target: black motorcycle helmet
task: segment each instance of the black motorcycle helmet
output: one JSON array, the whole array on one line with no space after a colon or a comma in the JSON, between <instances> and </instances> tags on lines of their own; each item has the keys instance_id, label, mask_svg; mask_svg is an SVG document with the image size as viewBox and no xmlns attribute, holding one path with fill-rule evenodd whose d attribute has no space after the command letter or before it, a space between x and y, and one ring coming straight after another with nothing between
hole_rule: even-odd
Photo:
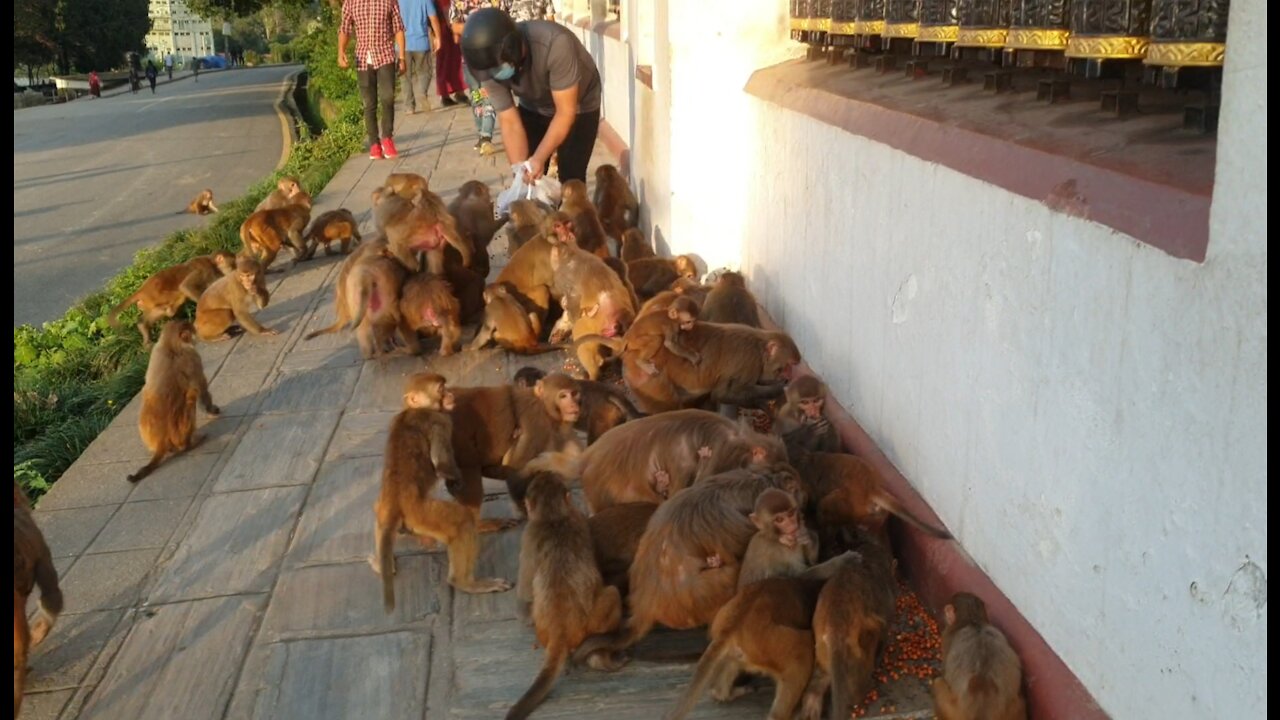
<instances>
[{"instance_id":1,"label":"black motorcycle helmet","mask_svg":"<svg viewBox=\"0 0 1280 720\"><path fill-rule=\"evenodd\" d=\"M461 37L461 52L468 67L474 70L488 71L506 62L518 67L521 63L523 52L523 39L515 23L507 13L497 8L484 8L475 11L467 19Z\"/></svg>"}]
</instances>

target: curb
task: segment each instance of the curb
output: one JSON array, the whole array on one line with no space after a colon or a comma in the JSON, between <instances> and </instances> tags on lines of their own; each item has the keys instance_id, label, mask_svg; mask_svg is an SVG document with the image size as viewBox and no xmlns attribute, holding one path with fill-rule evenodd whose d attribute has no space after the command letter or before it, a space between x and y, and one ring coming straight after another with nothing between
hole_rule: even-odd
<instances>
[{"instance_id":1,"label":"curb","mask_svg":"<svg viewBox=\"0 0 1280 720\"><path fill-rule=\"evenodd\" d=\"M287 162L293 146L298 141L298 132L297 123L301 118L301 114L292 97L298 76L306 70L300 69L287 75L282 82L281 94L274 107L280 122L283 140L281 154L275 170L280 171Z\"/></svg>"}]
</instances>

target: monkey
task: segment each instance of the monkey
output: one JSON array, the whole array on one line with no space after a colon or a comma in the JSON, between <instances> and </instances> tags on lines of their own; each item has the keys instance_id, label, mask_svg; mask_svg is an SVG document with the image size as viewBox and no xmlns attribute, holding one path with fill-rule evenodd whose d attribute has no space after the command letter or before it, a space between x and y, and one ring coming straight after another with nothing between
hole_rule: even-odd
<instances>
[{"instance_id":1,"label":"monkey","mask_svg":"<svg viewBox=\"0 0 1280 720\"><path fill-rule=\"evenodd\" d=\"M461 335L460 304L451 291L450 284L443 278L425 273L418 273L409 277L404 283L400 294L399 311L401 322L401 331L411 352L417 352L417 335L421 332L439 336L441 341L439 353L442 358L456 353Z\"/></svg>"},{"instance_id":2,"label":"monkey","mask_svg":"<svg viewBox=\"0 0 1280 720\"><path fill-rule=\"evenodd\" d=\"M542 221L542 230L528 239L512 254L507 264L500 272L496 280L497 283L506 283L520 296L528 300L543 319L551 308L552 286L556 279L556 271L552 268L550 258L552 249L572 238L568 216L561 211L547 215Z\"/></svg>"},{"instance_id":3,"label":"monkey","mask_svg":"<svg viewBox=\"0 0 1280 720\"><path fill-rule=\"evenodd\" d=\"M479 321L484 311L485 305L483 294L486 286L485 277L481 276L470 268L466 268L456 263L446 263L444 276L450 285L453 293L459 304L459 318L461 323L468 324Z\"/></svg>"},{"instance_id":4,"label":"monkey","mask_svg":"<svg viewBox=\"0 0 1280 720\"><path fill-rule=\"evenodd\" d=\"M656 257L656 254L639 229L633 227L624 231L620 240L619 257L626 264L642 259Z\"/></svg>"},{"instance_id":5,"label":"monkey","mask_svg":"<svg viewBox=\"0 0 1280 720\"><path fill-rule=\"evenodd\" d=\"M545 661L533 684L506 714L507 720L524 720L544 701L575 649L589 636L614 631L620 622L622 605L618 588L605 585L595 561L589 524L572 503L568 487L552 473L540 472L533 475L529 481L524 501L529 521L521 541L517 598L523 608L530 605L538 642L546 649ZM595 669L615 670L622 666L610 656L602 653L589 656L588 661Z\"/></svg>"},{"instance_id":6,"label":"monkey","mask_svg":"<svg viewBox=\"0 0 1280 720\"><path fill-rule=\"evenodd\" d=\"M608 348L615 357L623 346L622 337L634 322L635 316L627 297L616 290L603 290L597 294L594 303L583 308L570 326L570 335L578 349L579 360L590 378L595 378L606 359L600 350ZM598 346L589 347L589 338L599 338ZM588 344L588 348L583 350L583 344ZM562 304L567 304L568 300L562 300Z\"/></svg>"},{"instance_id":7,"label":"monkey","mask_svg":"<svg viewBox=\"0 0 1280 720\"><path fill-rule=\"evenodd\" d=\"M129 306L136 304L142 314L137 326L142 337L144 349L151 346L151 327L161 319L172 318L187 301L198 302L200 296L215 280L234 271L236 259L232 253L220 251L211 255L199 256L184 263L161 270L150 277L134 292L108 313L107 320L114 327L118 328L118 315Z\"/></svg>"},{"instance_id":8,"label":"monkey","mask_svg":"<svg viewBox=\"0 0 1280 720\"><path fill-rule=\"evenodd\" d=\"M65 606L57 572L52 560L51 552L41 531L32 516L26 496L15 481L14 491L14 717L18 716L22 703L28 667L29 649L43 643ZM29 624L26 610L28 599L37 586L40 591L40 612L33 626Z\"/></svg>"},{"instance_id":9,"label":"monkey","mask_svg":"<svg viewBox=\"0 0 1280 720\"><path fill-rule=\"evenodd\" d=\"M615 166L608 164L598 167L595 174L596 182L594 200L603 229L607 235L620 243L624 232L637 224L639 204L626 181Z\"/></svg>"},{"instance_id":10,"label":"monkey","mask_svg":"<svg viewBox=\"0 0 1280 720\"><path fill-rule=\"evenodd\" d=\"M619 258L610 256L612 257L603 258L604 263L615 273L626 289L631 301L633 307L639 309L642 304L636 294L634 287L630 281L626 263Z\"/></svg>"},{"instance_id":11,"label":"monkey","mask_svg":"<svg viewBox=\"0 0 1280 720\"><path fill-rule=\"evenodd\" d=\"M386 446L380 495L375 503L375 551L371 564L381 577L385 610L389 612L395 608L394 587L395 561L393 544L396 533L402 526L415 535L444 543L448 552L450 585L464 592L474 593L504 592L512 587L508 581L496 578L480 579L474 575L479 548L475 516L469 509L457 503L431 497L438 477L455 482L462 477L453 456L451 412L455 409L455 399L443 376L425 371L409 377L403 397L403 410L393 418Z\"/></svg>"},{"instance_id":12,"label":"monkey","mask_svg":"<svg viewBox=\"0 0 1280 720\"><path fill-rule=\"evenodd\" d=\"M713 287L704 285L692 278L680 277L672 284L670 288L673 292L691 297L700 305L704 304L707 296Z\"/></svg>"},{"instance_id":13,"label":"monkey","mask_svg":"<svg viewBox=\"0 0 1280 720\"><path fill-rule=\"evenodd\" d=\"M696 307L698 302L694 297L676 292L675 290L667 290L655 295L641 305L637 315L637 319L652 312L666 312L676 300L680 298L684 298L692 301ZM701 312L699 305L699 317Z\"/></svg>"},{"instance_id":14,"label":"monkey","mask_svg":"<svg viewBox=\"0 0 1280 720\"><path fill-rule=\"evenodd\" d=\"M210 416L220 415L220 409L213 403L200 356L194 345L194 328L189 321L173 320L161 332L159 342L151 352L142 391L142 405L139 421L139 431L144 444L153 455L149 462L126 479L135 484L154 471L168 455L192 449L203 440L195 433L197 401Z\"/></svg>"},{"instance_id":15,"label":"monkey","mask_svg":"<svg viewBox=\"0 0 1280 720\"><path fill-rule=\"evenodd\" d=\"M776 577L765 579L742 588L715 616L710 632L711 642L699 661L692 682L666 720L681 720L689 714L708 685L712 685L712 696L721 703L731 701L747 690L734 688L734 681L742 670L770 676L776 683L774 699L768 716L769 720L789 720L804 696L814 664L815 636L812 619L824 583L820 580L791 577Z\"/></svg>"},{"instance_id":16,"label":"monkey","mask_svg":"<svg viewBox=\"0 0 1280 720\"><path fill-rule=\"evenodd\" d=\"M331 243L340 242L340 250L343 255L349 254L352 243L358 244L362 239L357 221L351 211L344 208L325 212L314 220L304 234L304 245L306 249L300 259L305 260L311 259L320 245L323 244L326 256L334 254Z\"/></svg>"},{"instance_id":17,"label":"monkey","mask_svg":"<svg viewBox=\"0 0 1280 720\"><path fill-rule=\"evenodd\" d=\"M674 258L648 257L635 260L628 263L628 275L638 297L643 301L669 288L680 278L692 279L697 277L697 267L691 256L681 255Z\"/></svg>"},{"instance_id":18,"label":"monkey","mask_svg":"<svg viewBox=\"0 0 1280 720\"><path fill-rule=\"evenodd\" d=\"M455 221L440 198L427 190L406 199L387 186L373 192L373 215L376 228L385 235L387 242L386 252L402 263L409 272L418 272L420 265L416 253L426 252L429 272L443 275L445 263L444 244L452 246L458 253L464 267L472 267L472 245L458 233Z\"/></svg>"},{"instance_id":19,"label":"monkey","mask_svg":"<svg viewBox=\"0 0 1280 720\"><path fill-rule=\"evenodd\" d=\"M606 584L617 588L623 597L627 595L629 587L628 573L633 562L639 542L650 519L659 506L655 503L636 502L615 505L594 514L588 520L590 526L596 561Z\"/></svg>"},{"instance_id":20,"label":"monkey","mask_svg":"<svg viewBox=\"0 0 1280 720\"><path fill-rule=\"evenodd\" d=\"M762 328L756 299L746 287L745 279L737 272L727 271L720 276L702 303L702 319L707 322L743 324L755 328Z\"/></svg>"},{"instance_id":21,"label":"monkey","mask_svg":"<svg viewBox=\"0 0 1280 720\"><path fill-rule=\"evenodd\" d=\"M767 577L799 575L816 562L818 555L817 539L804 525L803 515L794 499L784 491L771 488L761 493L749 518L757 530L746 549L739 572L738 583L739 592L747 585Z\"/></svg>"},{"instance_id":22,"label":"monkey","mask_svg":"<svg viewBox=\"0 0 1280 720\"><path fill-rule=\"evenodd\" d=\"M588 446L596 442L605 432L627 421L644 417L620 389L604 383L587 380L578 380L582 408L576 428L588 434ZM546 373L534 367L523 367L513 377L513 383L521 387L532 388Z\"/></svg>"},{"instance_id":23,"label":"monkey","mask_svg":"<svg viewBox=\"0 0 1280 720\"><path fill-rule=\"evenodd\" d=\"M553 373L540 380L532 390L510 386L455 388L456 407L454 412L453 450L462 475L460 481L445 483L449 492L478 517L484 497L482 474L507 481L509 494L517 510L524 512L524 477L519 474L532 459L545 452L576 452L581 448L573 429L581 414L580 393L575 380L559 373ZM482 533L514 526L514 521L481 518L478 526Z\"/></svg>"},{"instance_id":24,"label":"monkey","mask_svg":"<svg viewBox=\"0 0 1280 720\"><path fill-rule=\"evenodd\" d=\"M194 214L203 215L220 212L214 203L213 193L211 189L206 188L199 193L189 204L186 209L176 214Z\"/></svg>"},{"instance_id":25,"label":"monkey","mask_svg":"<svg viewBox=\"0 0 1280 720\"><path fill-rule=\"evenodd\" d=\"M251 253L258 258L265 272L277 272L269 268L282 248L287 247L293 252L289 268L294 266L306 253L307 245L301 236L310 219L310 197L305 202L291 203L283 206L255 211L242 223L239 233L245 251Z\"/></svg>"},{"instance_id":26,"label":"monkey","mask_svg":"<svg viewBox=\"0 0 1280 720\"><path fill-rule=\"evenodd\" d=\"M691 298L679 297L674 300L665 313L650 313L637 320L627 332L625 338L625 347L634 351L637 357L637 364L651 375L658 375L658 367L651 361L661 348L696 365L700 364L701 358L697 352L681 345L681 333L692 329L699 315L699 308Z\"/></svg>"},{"instance_id":27,"label":"monkey","mask_svg":"<svg viewBox=\"0 0 1280 720\"><path fill-rule=\"evenodd\" d=\"M392 340L397 330L403 331L405 343L411 353L418 350L416 329L412 330L402 320L399 297L407 272L399 262L383 254L387 247L383 240L377 239L363 244L344 261L335 284L335 321L332 325L307 334L304 339L309 340L321 335L339 331L349 324L356 329L357 339L363 358L379 356Z\"/></svg>"},{"instance_id":28,"label":"monkey","mask_svg":"<svg viewBox=\"0 0 1280 720\"><path fill-rule=\"evenodd\" d=\"M511 286L504 282L495 282L484 289L485 310L483 320L470 346L470 350L479 350L494 342L508 351L526 355L540 354L565 348L560 344L548 344L539 342L542 326L541 315L534 309L526 307Z\"/></svg>"},{"instance_id":29,"label":"monkey","mask_svg":"<svg viewBox=\"0 0 1280 720\"><path fill-rule=\"evenodd\" d=\"M510 244L508 256L512 255L531 239L542 231L542 226L548 214L542 207L532 200L516 200L509 208L509 222L511 231L508 237Z\"/></svg>"},{"instance_id":30,"label":"monkey","mask_svg":"<svg viewBox=\"0 0 1280 720\"><path fill-rule=\"evenodd\" d=\"M297 178L286 176L279 179L275 188L255 207L255 211L282 208L290 204L296 198L300 199L299 193L305 194Z\"/></svg>"},{"instance_id":31,"label":"monkey","mask_svg":"<svg viewBox=\"0 0 1280 720\"><path fill-rule=\"evenodd\" d=\"M1027 711L1022 685L1022 669L1020 660L1001 631L989 623L984 602L972 593L955 593L944 609L946 627L942 634L943 674L933 682L935 709L939 720L1027 720Z\"/></svg>"},{"instance_id":32,"label":"monkey","mask_svg":"<svg viewBox=\"0 0 1280 720\"><path fill-rule=\"evenodd\" d=\"M384 182L383 187L407 200L412 200L415 196L430 191L428 179L419 174L411 173L390 173Z\"/></svg>"},{"instance_id":33,"label":"monkey","mask_svg":"<svg viewBox=\"0 0 1280 720\"><path fill-rule=\"evenodd\" d=\"M243 330L256 335L277 335L279 331L261 325L253 314L250 305L251 300L256 303L259 309L266 308L269 302L269 295L260 263L252 257L244 254L237 256L234 272L218 279L203 292L197 302L194 326L199 338L207 342L229 339Z\"/></svg>"},{"instance_id":34,"label":"monkey","mask_svg":"<svg viewBox=\"0 0 1280 720\"><path fill-rule=\"evenodd\" d=\"M783 438L790 436L802 427L808 429L802 436L807 450L834 454L842 451L841 441L835 428L825 416L824 410L828 389L822 381L810 374L792 378L785 388L785 403L778 410L774 419L774 430Z\"/></svg>"},{"instance_id":35,"label":"monkey","mask_svg":"<svg viewBox=\"0 0 1280 720\"><path fill-rule=\"evenodd\" d=\"M852 713L852 706L862 701L873 686L872 673L894 614L897 590L894 574L896 564L886 547L857 530L854 552L842 555L835 571L823 587L812 615L812 624L815 643L815 666L804 694L801 717L807 720L819 720L826 690L831 687L831 718L848 718Z\"/></svg>"},{"instance_id":36,"label":"monkey","mask_svg":"<svg viewBox=\"0 0 1280 720\"><path fill-rule=\"evenodd\" d=\"M602 258L608 256L608 248L606 242L607 235L596 208L592 203L588 194L586 184L580 180L570 180L562 185L562 200L560 210L570 217L578 248Z\"/></svg>"},{"instance_id":37,"label":"monkey","mask_svg":"<svg viewBox=\"0 0 1280 720\"><path fill-rule=\"evenodd\" d=\"M626 329L625 324L635 317L635 308L631 303L630 292L619 277L599 258L568 243L561 243L551 248L549 261L554 274L552 292L563 299L562 305L565 309L565 317L561 320L571 326L583 315L593 315L603 309L599 302L594 303L595 309L588 307L605 292L614 301L611 306L615 311L602 321L607 329L602 333L609 337L622 334Z\"/></svg>"},{"instance_id":38,"label":"monkey","mask_svg":"<svg viewBox=\"0 0 1280 720\"><path fill-rule=\"evenodd\" d=\"M500 224L494 217L494 206L489 187L481 181L472 180L463 184L459 189L458 194L448 206L449 212L456 222L459 234L470 243L475 253L471 268L482 277L487 277L490 271L489 246Z\"/></svg>"}]
</instances>

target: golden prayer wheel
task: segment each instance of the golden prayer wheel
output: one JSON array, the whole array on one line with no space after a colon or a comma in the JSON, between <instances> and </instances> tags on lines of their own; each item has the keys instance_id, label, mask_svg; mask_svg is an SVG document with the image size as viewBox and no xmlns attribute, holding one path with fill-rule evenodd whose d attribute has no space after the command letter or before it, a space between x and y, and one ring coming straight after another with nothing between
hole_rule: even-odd
<instances>
[{"instance_id":1,"label":"golden prayer wheel","mask_svg":"<svg viewBox=\"0 0 1280 720\"><path fill-rule=\"evenodd\" d=\"M855 35L859 37L864 44L868 44L874 38L878 39L885 27L885 0L857 0L855 15Z\"/></svg>"},{"instance_id":2,"label":"golden prayer wheel","mask_svg":"<svg viewBox=\"0 0 1280 720\"><path fill-rule=\"evenodd\" d=\"M1150 39L1144 58L1147 65L1165 68L1220 68L1224 62L1229 6L1229 0L1200 0L1192 4L1186 0L1153 0L1151 10ZM1188 11L1190 6L1195 6L1194 11Z\"/></svg>"},{"instance_id":3,"label":"golden prayer wheel","mask_svg":"<svg viewBox=\"0 0 1280 720\"><path fill-rule=\"evenodd\" d=\"M844 47L855 45L856 21L857 0L831 0L830 23L828 30L828 39L831 46Z\"/></svg>"},{"instance_id":4,"label":"golden prayer wheel","mask_svg":"<svg viewBox=\"0 0 1280 720\"><path fill-rule=\"evenodd\" d=\"M1140 60L1144 57L1148 44L1147 34L1149 29L1151 0L1073 0L1069 9L1069 35L1065 55L1074 69L1083 65L1085 77L1096 78L1101 76L1103 62L1131 62Z\"/></svg>"},{"instance_id":5,"label":"golden prayer wheel","mask_svg":"<svg viewBox=\"0 0 1280 720\"><path fill-rule=\"evenodd\" d=\"M1042 51L1058 52L1066 50L1069 34L1067 11L1068 0L1013 0L1011 4L1010 27L1005 40L1004 49L1015 51Z\"/></svg>"},{"instance_id":6,"label":"golden prayer wheel","mask_svg":"<svg viewBox=\"0 0 1280 720\"><path fill-rule=\"evenodd\" d=\"M920 6L919 0L884 0L885 24L880 36L888 40L902 39L913 40L918 36L920 26L918 17Z\"/></svg>"},{"instance_id":7,"label":"golden prayer wheel","mask_svg":"<svg viewBox=\"0 0 1280 720\"><path fill-rule=\"evenodd\" d=\"M952 43L956 41L959 35L958 0L921 0L918 17L919 23L919 29L917 41L923 43Z\"/></svg>"},{"instance_id":8,"label":"golden prayer wheel","mask_svg":"<svg viewBox=\"0 0 1280 720\"><path fill-rule=\"evenodd\" d=\"M812 0L790 0L790 19L791 39L798 41L806 41L811 21Z\"/></svg>"},{"instance_id":9,"label":"golden prayer wheel","mask_svg":"<svg viewBox=\"0 0 1280 720\"><path fill-rule=\"evenodd\" d=\"M957 7L957 16L959 28L954 47L963 48L999 49L1004 47L1009 30L1011 5L1008 0L959 0Z\"/></svg>"}]
</instances>

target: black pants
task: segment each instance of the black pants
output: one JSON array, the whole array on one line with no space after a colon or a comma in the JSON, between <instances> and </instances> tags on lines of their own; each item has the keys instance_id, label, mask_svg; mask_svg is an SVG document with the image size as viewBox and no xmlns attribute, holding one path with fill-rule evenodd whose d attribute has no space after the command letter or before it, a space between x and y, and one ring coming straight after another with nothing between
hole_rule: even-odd
<instances>
[{"instance_id":1,"label":"black pants","mask_svg":"<svg viewBox=\"0 0 1280 720\"><path fill-rule=\"evenodd\" d=\"M357 70L357 79L363 104L366 132L370 146L379 143L380 138L392 138L394 122L394 90L396 71L396 63L390 63L377 68ZM379 108L382 114L379 119Z\"/></svg>"},{"instance_id":2,"label":"black pants","mask_svg":"<svg viewBox=\"0 0 1280 720\"><path fill-rule=\"evenodd\" d=\"M578 114L565 141L557 150L560 183L575 179L586 181L587 168L592 155L599 128L600 115L599 110L595 110ZM551 122L551 117L543 116L523 107L518 107L520 115L526 133L530 155L536 150L545 136Z\"/></svg>"}]
</instances>

